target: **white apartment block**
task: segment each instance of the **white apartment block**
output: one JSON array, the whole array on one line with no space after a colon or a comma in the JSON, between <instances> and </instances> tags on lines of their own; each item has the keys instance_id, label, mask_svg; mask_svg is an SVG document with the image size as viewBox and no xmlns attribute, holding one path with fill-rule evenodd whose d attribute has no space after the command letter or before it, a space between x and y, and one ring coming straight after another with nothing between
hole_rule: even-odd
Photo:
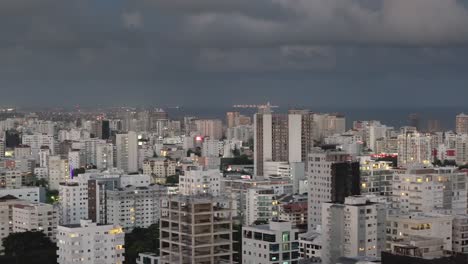
<instances>
[{"instance_id":1,"label":"white apartment block","mask_svg":"<svg viewBox=\"0 0 468 264\"><path fill-rule=\"evenodd\" d=\"M268 225L247 226L242 228L242 244L242 263L247 264L262 264L291 263L297 263L300 257L299 248L299 230L292 228L291 222L281 221L271 221Z\"/></svg>"},{"instance_id":2,"label":"white apartment block","mask_svg":"<svg viewBox=\"0 0 468 264\"><path fill-rule=\"evenodd\" d=\"M150 175L138 174L134 174L136 175L119 175L120 181L120 186L123 187L130 186L141 187L145 187L149 186L152 182L151 177Z\"/></svg>"},{"instance_id":3,"label":"white apartment block","mask_svg":"<svg viewBox=\"0 0 468 264\"><path fill-rule=\"evenodd\" d=\"M200 136L207 137L214 140L219 140L222 138L223 134L223 130L222 121L217 119L199 119L193 121L197 131L198 132Z\"/></svg>"},{"instance_id":4,"label":"white apartment block","mask_svg":"<svg viewBox=\"0 0 468 264\"><path fill-rule=\"evenodd\" d=\"M39 167L42 167L47 168L49 164L49 159L51 152L52 151L48 148L41 148L39 152Z\"/></svg>"},{"instance_id":5,"label":"white apartment block","mask_svg":"<svg viewBox=\"0 0 468 264\"><path fill-rule=\"evenodd\" d=\"M96 164L97 169L104 170L106 170L114 167L114 155L113 144L109 143L105 143L107 144L100 144L96 146L96 161L95 166Z\"/></svg>"},{"instance_id":6,"label":"white apartment block","mask_svg":"<svg viewBox=\"0 0 468 264\"><path fill-rule=\"evenodd\" d=\"M444 250L451 251L453 247L452 242L452 236L453 216L433 213L412 213L414 214L402 215L392 215L387 217L387 243L386 248L390 250L390 242L410 236L415 236L435 238L442 238L443 240Z\"/></svg>"},{"instance_id":7,"label":"white apartment block","mask_svg":"<svg viewBox=\"0 0 468 264\"><path fill-rule=\"evenodd\" d=\"M24 134L26 135L22 135L22 143L23 145L27 145L31 147L31 153L33 157L37 160L38 160L38 154L41 148L41 147L46 146L51 150L51 154L54 155L55 153L55 140L53 135L42 134L40 133L36 133L31 135Z\"/></svg>"},{"instance_id":8,"label":"white apartment block","mask_svg":"<svg viewBox=\"0 0 468 264\"><path fill-rule=\"evenodd\" d=\"M229 128L226 131L226 136L227 140L232 140L234 139L239 140L243 142L247 142L251 139L253 138L253 126L249 125L240 125L242 126L237 126Z\"/></svg>"},{"instance_id":9,"label":"white apartment block","mask_svg":"<svg viewBox=\"0 0 468 264\"><path fill-rule=\"evenodd\" d=\"M69 163L68 159L63 159L59 157L61 156L50 156L49 158L48 173L48 180L49 188L53 190L58 190L59 186L60 183L69 181L71 179L70 174L70 170Z\"/></svg>"},{"instance_id":10,"label":"white apartment block","mask_svg":"<svg viewBox=\"0 0 468 264\"><path fill-rule=\"evenodd\" d=\"M415 132L405 132L405 133L398 135L398 167L405 167L408 165L417 163L430 164L433 160L433 152L432 139L430 135L423 134Z\"/></svg>"},{"instance_id":11,"label":"white apartment block","mask_svg":"<svg viewBox=\"0 0 468 264\"><path fill-rule=\"evenodd\" d=\"M468 205L467 186L468 179L466 173L458 171L455 167L445 167L437 168L427 167L423 165L412 165L403 174L395 174L393 186L394 204L399 209L401 213L422 212L431 212L435 210L449 210L454 213L459 214L466 214Z\"/></svg>"},{"instance_id":12,"label":"white apartment block","mask_svg":"<svg viewBox=\"0 0 468 264\"><path fill-rule=\"evenodd\" d=\"M76 169L80 168L82 164L81 161L81 154L79 150L73 150L68 152L68 161L70 169Z\"/></svg>"},{"instance_id":13,"label":"white apartment block","mask_svg":"<svg viewBox=\"0 0 468 264\"><path fill-rule=\"evenodd\" d=\"M13 225L13 232L17 233L29 231L41 231L48 237L53 241L55 241L58 222L58 217L57 213L52 205L43 203L32 202L25 204L15 204L13 207L13 215L12 219Z\"/></svg>"},{"instance_id":14,"label":"white apartment block","mask_svg":"<svg viewBox=\"0 0 468 264\"><path fill-rule=\"evenodd\" d=\"M322 221L323 228L322 231L322 259L324 263L335 263L339 257L380 257L380 253L385 247L386 204L375 202L377 197L355 196L346 197L344 204L328 203L323 204Z\"/></svg>"},{"instance_id":15,"label":"white apartment block","mask_svg":"<svg viewBox=\"0 0 468 264\"><path fill-rule=\"evenodd\" d=\"M361 194L370 194L381 195L389 198L390 202L393 192L393 178L394 172L392 169L392 162L380 161L374 161L367 157L361 159L360 164L361 186Z\"/></svg>"},{"instance_id":16,"label":"white apartment block","mask_svg":"<svg viewBox=\"0 0 468 264\"><path fill-rule=\"evenodd\" d=\"M359 163L353 161L350 155L344 152L336 150L324 150L318 149L308 155L307 166L308 170L306 173L309 186L308 213L308 220L309 230L313 230L321 225L322 219L322 204L328 202L344 202L344 197L351 195L356 195L360 193L360 186Z\"/></svg>"},{"instance_id":17,"label":"white apartment block","mask_svg":"<svg viewBox=\"0 0 468 264\"><path fill-rule=\"evenodd\" d=\"M18 189L22 187L23 172L19 170L3 170L5 171L0 171L0 188L14 189Z\"/></svg>"},{"instance_id":18,"label":"white apartment block","mask_svg":"<svg viewBox=\"0 0 468 264\"><path fill-rule=\"evenodd\" d=\"M36 231L41 231L53 241L55 241L57 225L57 214L52 205L16 199L12 197L7 196L0 199L0 251L2 248L2 239L15 232Z\"/></svg>"},{"instance_id":19,"label":"white apartment block","mask_svg":"<svg viewBox=\"0 0 468 264\"><path fill-rule=\"evenodd\" d=\"M303 234L299 235L299 242L301 259L307 259L311 261L313 263L321 263L322 241L322 237L320 233L316 232L310 232Z\"/></svg>"},{"instance_id":20,"label":"white apartment block","mask_svg":"<svg viewBox=\"0 0 468 264\"><path fill-rule=\"evenodd\" d=\"M81 181L75 180L68 182L64 182L59 185L59 209L60 223L61 225L78 224L83 219L88 219L88 181Z\"/></svg>"},{"instance_id":21,"label":"white apartment block","mask_svg":"<svg viewBox=\"0 0 468 264\"><path fill-rule=\"evenodd\" d=\"M58 227L57 244L58 264L90 263L111 264L122 264L124 261L124 234L122 228L116 225L98 225L88 220L81 220L79 224L60 226Z\"/></svg>"},{"instance_id":22,"label":"white apartment block","mask_svg":"<svg viewBox=\"0 0 468 264\"><path fill-rule=\"evenodd\" d=\"M39 187L21 187L19 188L14 189L6 188L0 188L0 197L3 197L9 195L16 197L17 199L24 200L31 202L45 202L45 191L43 188Z\"/></svg>"},{"instance_id":23,"label":"white apartment block","mask_svg":"<svg viewBox=\"0 0 468 264\"><path fill-rule=\"evenodd\" d=\"M245 223L248 225L252 225L258 221L263 222L267 222L274 219L278 219L278 210L279 212L277 197L273 189L269 188L248 188L246 194L246 198L245 205L246 203L245 214Z\"/></svg>"},{"instance_id":24,"label":"white apartment block","mask_svg":"<svg viewBox=\"0 0 468 264\"><path fill-rule=\"evenodd\" d=\"M27 145L21 145L16 147L15 147L14 151L14 155L15 159L18 159L31 158L32 154L31 149L31 147Z\"/></svg>"},{"instance_id":25,"label":"white apartment block","mask_svg":"<svg viewBox=\"0 0 468 264\"><path fill-rule=\"evenodd\" d=\"M224 147L224 142L216 139L206 139L203 141L202 148L202 156L207 157L218 157L223 153Z\"/></svg>"},{"instance_id":26,"label":"white apartment block","mask_svg":"<svg viewBox=\"0 0 468 264\"><path fill-rule=\"evenodd\" d=\"M134 187L120 188L107 191L106 207L107 211L106 216L107 222L117 224L123 228L125 232L131 232L135 227L143 228L147 228L153 224L158 223L160 211L160 201L163 196L167 194L167 190L164 186L155 185L146 187Z\"/></svg>"},{"instance_id":27,"label":"white apartment block","mask_svg":"<svg viewBox=\"0 0 468 264\"><path fill-rule=\"evenodd\" d=\"M72 147L84 151L85 160L85 164L92 164L97 165L97 161L98 157L97 155L98 147L101 146L105 146L109 144L105 140L97 138L88 138L82 140L76 143L80 143L78 144L73 144Z\"/></svg>"},{"instance_id":28,"label":"white apartment block","mask_svg":"<svg viewBox=\"0 0 468 264\"><path fill-rule=\"evenodd\" d=\"M290 178L291 176L291 168L289 164L289 162L273 161L265 161L264 164L264 175L265 179L284 178Z\"/></svg>"},{"instance_id":29,"label":"white apartment block","mask_svg":"<svg viewBox=\"0 0 468 264\"><path fill-rule=\"evenodd\" d=\"M37 167L35 168L34 169L34 174L37 179L46 179L47 181L48 177L48 168L46 167Z\"/></svg>"},{"instance_id":30,"label":"white apartment block","mask_svg":"<svg viewBox=\"0 0 468 264\"><path fill-rule=\"evenodd\" d=\"M223 177L221 172L217 169L212 169L206 170L201 167L192 166L185 170L183 174L179 176L179 190L181 195L210 194L214 196L222 195L222 181Z\"/></svg>"},{"instance_id":31,"label":"white apartment block","mask_svg":"<svg viewBox=\"0 0 468 264\"><path fill-rule=\"evenodd\" d=\"M137 135L134 131L130 131L126 134L116 134L116 146L117 158L116 163L118 168L128 173L138 172L138 152Z\"/></svg>"},{"instance_id":32,"label":"white apartment block","mask_svg":"<svg viewBox=\"0 0 468 264\"><path fill-rule=\"evenodd\" d=\"M455 141L455 145L456 163L459 165L463 165L468 163L468 134L462 134L460 135L456 135Z\"/></svg>"},{"instance_id":33,"label":"white apartment block","mask_svg":"<svg viewBox=\"0 0 468 264\"><path fill-rule=\"evenodd\" d=\"M233 257L233 220L231 201L223 197L201 196L171 196L161 200L160 233L160 264L169 264L202 263L230 264L234 264Z\"/></svg>"},{"instance_id":34,"label":"white apartment block","mask_svg":"<svg viewBox=\"0 0 468 264\"><path fill-rule=\"evenodd\" d=\"M455 215L455 217L453 221L453 230L452 234L453 246L452 250L455 252L461 253L468 254L468 214L465 214L461 215Z\"/></svg>"}]
</instances>

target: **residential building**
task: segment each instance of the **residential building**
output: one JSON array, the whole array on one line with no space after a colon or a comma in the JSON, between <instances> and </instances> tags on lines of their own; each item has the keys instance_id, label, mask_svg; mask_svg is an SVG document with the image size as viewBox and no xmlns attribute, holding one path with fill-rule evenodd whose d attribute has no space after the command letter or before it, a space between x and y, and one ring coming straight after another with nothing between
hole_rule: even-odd
<instances>
[{"instance_id":1,"label":"residential building","mask_svg":"<svg viewBox=\"0 0 468 264\"><path fill-rule=\"evenodd\" d=\"M55 241L58 219L57 214L52 205L41 203L17 199L15 196L7 195L0 198L0 250L2 250L2 239L7 237L10 234L15 232L36 231L42 231L49 238L53 241Z\"/></svg>"},{"instance_id":2,"label":"residential building","mask_svg":"<svg viewBox=\"0 0 468 264\"><path fill-rule=\"evenodd\" d=\"M191 166L186 170L184 171L182 175L179 176L179 190L181 195L209 194L215 196L222 195L222 173L217 169L205 169L199 166Z\"/></svg>"},{"instance_id":3,"label":"residential building","mask_svg":"<svg viewBox=\"0 0 468 264\"><path fill-rule=\"evenodd\" d=\"M322 204L327 202L338 203L344 203L345 197L355 195L360 195L361 191L360 174L360 166L359 162L353 160L349 154L335 149L317 149L308 155L307 166L308 170L306 173L309 186L308 214L309 230L313 230L321 225L322 217Z\"/></svg>"},{"instance_id":4,"label":"residential building","mask_svg":"<svg viewBox=\"0 0 468 264\"><path fill-rule=\"evenodd\" d=\"M456 133L459 134L468 134L468 115L462 113L456 116Z\"/></svg>"},{"instance_id":5,"label":"residential building","mask_svg":"<svg viewBox=\"0 0 468 264\"><path fill-rule=\"evenodd\" d=\"M214 140L218 140L222 139L223 135L223 130L222 121L217 119L198 119L193 121L196 128L196 132L197 130L199 134L199 136L205 137L209 137L209 138Z\"/></svg>"},{"instance_id":6,"label":"residential building","mask_svg":"<svg viewBox=\"0 0 468 264\"><path fill-rule=\"evenodd\" d=\"M90 220L81 220L79 224L67 225L62 225L58 227L57 244L58 264L69 264L81 262L83 263L120 264L125 260L124 255L125 251L124 246L124 234L122 228L116 225L98 225Z\"/></svg>"},{"instance_id":7,"label":"residential building","mask_svg":"<svg viewBox=\"0 0 468 264\"><path fill-rule=\"evenodd\" d=\"M176 175L176 162L172 160L165 158L149 158L144 160L143 165L143 174L147 175L151 175L154 183L159 183L164 184L167 177Z\"/></svg>"},{"instance_id":8,"label":"residential building","mask_svg":"<svg viewBox=\"0 0 468 264\"><path fill-rule=\"evenodd\" d=\"M165 187L157 185L153 185L146 187L136 187L132 186L120 188L116 188L112 190L107 190L106 201L106 218L107 222L117 224L122 227L125 232L130 232L135 228L147 228L153 224L157 223L159 219L159 211L160 201L163 196L167 194L167 190Z\"/></svg>"},{"instance_id":9,"label":"residential building","mask_svg":"<svg viewBox=\"0 0 468 264\"><path fill-rule=\"evenodd\" d=\"M324 203L322 209L322 261L325 263L336 263L339 257L379 257L381 251L385 249L386 204L375 202L377 197L355 196L345 197L345 204L333 203Z\"/></svg>"},{"instance_id":10,"label":"residential building","mask_svg":"<svg viewBox=\"0 0 468 264\"><path fill-rule=\"evenodd\" d=\"M259 222L264 223L274 220L278 219L278 210L279 212L277 197L273 189L269 188L247 188L246 199L245 222L248 225L252 225Z\"/></svg>"},{"instance_id":11,"label":"residential building","mask_svg":"<svg viewBox=\"0 0 468 264\"><path fill-rule=\"evenodd\" d=\"M391 249L391 242L409 236L417 236L433 238L441 238L443 241L443 246L444 250L451 251L453 247L452 242L452 229L454 216L434 213L412 213L414 214L396 215L389 215L387 218L387 244L386 246L387 250Z\"/></svg>"},{"instance_id":12,"label":"residential building","mask_svg":"<svg viewBox=\"0 0 468 264\"><path fill-rule=\"evenodd\" d=\"M391 200L393 192L393 178L394 172L392 169L392 162L382 161L376 161L367 157L365 158L361 158L360 163L361 192L363 194L370 194L381 195L389 198L389 202Z\"/></svg>"},{"instance_id":13,"label":"residential building","mask_svg":"<svg viewBox=\"0 0 468 264\"><path fill-rule=\"evenodd\" d=\"M321 234L317 232L307 232L309 233L301 234L299 236L299 242L301 259L306 259L310 261L312 263L322 263L321 258L322 247Z\"/></svg>"},{"instance_id":14,"label":"residential building","mask_svg":"<svg viewBox=\"0 0 468 264\"><path fill-rule=\"evenodd\" d=\"M297 263L300 257L299 246L299 230L293 228L291 223L286 221L270 221L270 223L265 225L248 226L242 227L242 251L242 263L247 264L254 264Z\"/></svg>"},{"instance_id":15,"label":"residential building","mask_svg":"<svg viewBox=\"0 0 468 264\"><path fill-rule=\"evenodd\" d=\"M126 134L116 134L116 143L117 161L116 159L117 168L122 170L128 173L138 172L138 154L137 135L134 131L130 131Z\"/></svg>"}]
</instances>

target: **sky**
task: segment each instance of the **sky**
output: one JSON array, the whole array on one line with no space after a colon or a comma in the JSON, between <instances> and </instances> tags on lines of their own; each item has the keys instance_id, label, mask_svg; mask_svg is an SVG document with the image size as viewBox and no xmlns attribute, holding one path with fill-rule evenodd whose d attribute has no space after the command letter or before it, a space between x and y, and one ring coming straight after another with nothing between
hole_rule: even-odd
<instances>
[{"instance_id":1,"label":"sky","mask_svg":"<svg viewBox=\"0 0 468 264\"><path fill-rule=\"evenodd\" d=\"M468 96L468 0L196 0L86 0L74 1L52 0L0 0L0 105L11 106L111 106L122 105L143 106L148 105L171 106L223 106L237 104L272 102L278 105L295 105L329 107L394 107L465 106Z\"/></svg>"}]
</instances>

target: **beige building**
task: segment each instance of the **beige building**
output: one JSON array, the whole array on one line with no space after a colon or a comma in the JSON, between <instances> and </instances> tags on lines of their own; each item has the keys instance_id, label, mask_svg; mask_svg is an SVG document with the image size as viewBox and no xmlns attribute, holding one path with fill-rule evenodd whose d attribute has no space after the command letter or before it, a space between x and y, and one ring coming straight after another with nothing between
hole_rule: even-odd
<instances>
[{"instance_id":1,"label":"beige building","mask_svg":"<svg viewBox=\"0 0 468 264\"><path fill-rule=\"evenodd\" d=\"M459 134L468 134L468 115L462 113L456 116L456 133Z\"/></svg>"},{"instance_id":2,"label":"beige building","mask_svg":"<svg viewBox=\"0 0 468 264\"><path fill-rule=\"evenodd\" d=\"M150 158L143 161L143 174L147 175L151 175L154 183L160 183L164 184L165 180L168 176L172 176L176 174L176 162L163 158Z\"/></svg>"}]
</instances>

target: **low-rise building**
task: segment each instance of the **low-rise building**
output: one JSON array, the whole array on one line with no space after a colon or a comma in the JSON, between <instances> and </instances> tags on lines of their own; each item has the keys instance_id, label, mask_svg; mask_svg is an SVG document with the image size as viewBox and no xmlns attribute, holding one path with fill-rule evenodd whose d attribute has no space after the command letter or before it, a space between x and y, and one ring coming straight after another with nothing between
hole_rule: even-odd
<instances>
[{"instance_id":1,"label":"low-rise building","mask_svg":"<svg viewBox=\"0 0 468 264\"><path fill-rule=\"evenodd\" d=\"M243 239L242 240L242 261L244 264L275 263L296 263L300 257L299 246L299 230L293 228L291 222L281 221L270 221L270 223L266 225L249 226L243 227L242 232Z\"/></svg>"}]
</instances>

